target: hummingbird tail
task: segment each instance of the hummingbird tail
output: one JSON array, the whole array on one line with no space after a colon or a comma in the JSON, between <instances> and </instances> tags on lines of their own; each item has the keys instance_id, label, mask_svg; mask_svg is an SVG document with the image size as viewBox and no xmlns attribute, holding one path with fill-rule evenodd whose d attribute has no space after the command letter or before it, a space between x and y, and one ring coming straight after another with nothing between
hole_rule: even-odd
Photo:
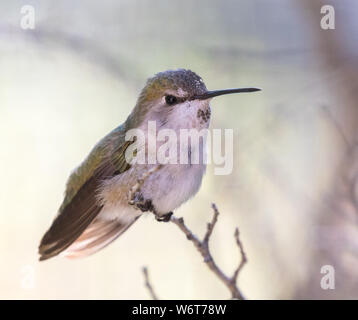
<instances>
[{"instance_id":1,"label":"hummingbird tail","mask_svg":"<svg viewBox=\"0 0 358 320\"><path fill-rule=\"evenodd\" d=\"M113 241L135 221L135 216L127 219L112 219L109 223L99 217L104 205L97 195L103 187L105 181L109 181L115 176L117 176L130 168L125 156L125 150L133 142L129 141L120 145L117 149L108 152L107 147L102 145L95 147L87 158L72 174L67 182L65 198L53 223L42 239L39 246L40 261L46 260L64 252L71 256L82 256L90 254L98 250ZM102 144L107 144L115 138L111 133ZM114 134L117 139L121 139L117 130Z\"/></svg>"},{"instance_id":2,"label":"hummingbird tail","mask_svg":"<svg viewBox=\"0 0 358 320\"><path fill-rule=\"evenodd\" d=\"M68 258L73 259L85 257L93 254L102 249L111 243L119 237L123 233L140 217L138 216L129 222L123 222L119 220L104 220L99 217L95 219L78 239L70 245L67 249L63 251L60 255Z\"/></svg>"}]
</instances>

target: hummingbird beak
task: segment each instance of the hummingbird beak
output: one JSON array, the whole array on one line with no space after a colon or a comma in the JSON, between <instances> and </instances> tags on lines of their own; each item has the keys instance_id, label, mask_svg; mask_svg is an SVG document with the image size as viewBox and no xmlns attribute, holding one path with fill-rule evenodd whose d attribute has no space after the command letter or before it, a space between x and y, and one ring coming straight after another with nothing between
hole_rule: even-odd
<instances>
[{"instance_id":1,"label":"hummingbird beak","mask_svg":"<svg viewBox=\"0 0 358 320\"><path fill-rule=\"evenodd\" d=\"M196 100L196 99L200 100L204 100L212 98L217 96L229 94L247 92L252 92L261 91L261 89L257 88L235 88L233 89L228 89L218 90L208 91L202 94L193 96L190 100Z\"/></svg>"}]
</instances>

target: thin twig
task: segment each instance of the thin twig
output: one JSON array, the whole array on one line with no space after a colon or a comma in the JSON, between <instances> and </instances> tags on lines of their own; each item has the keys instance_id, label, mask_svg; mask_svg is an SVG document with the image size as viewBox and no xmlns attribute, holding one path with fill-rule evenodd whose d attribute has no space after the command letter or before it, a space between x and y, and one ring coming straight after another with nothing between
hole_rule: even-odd
<instances>
[{"instance_id":1,"label":"thin twig","mask_svg":"<svg viewBox=\"0 0 358 320\"><path fill-rule=\"evenodd\" d=\"M241 261L231 277L227 276L218 266L212 257L209 246L209 241L215 226L218 220L219 211L213 202L212 207L214 214L211 222L207 224L207 230L202 241L185 225L183 218L176 218L175 216L171 216L170 221L179 227L180 230L186 235L187 239L191 241L202 256L209 269L223 282L230 291L233 299L237 299L244 300L244 297L237 285L237 279L240 272L247 261L246 255L239 237L239 231L237 227L234 236L241 255ZM128 204L135 205L137 200L135 196L137 192L140 192L140 189L145 181L150 175L159 170L163 166L159 165L152 168L141 177L133 187L129 190L128 197ZM148 273L145 267L143 270L146 280L146 286L154 299L158 299L157 298L148 279ZM156 212L152 213L157 216Z\"/></svg>"},{"instance_id":2,"label":"thin twig","mask_svg":"<svg viewBox=\"0 0 358 320\"><path fill-rule=\"evenodd\" d=\"M235 234L234 234L236 241L238 247L239 247L241 258L241 260L238 267L237 268L234 273L233 278L236 284L236 282L237 278L244 265L247 263L247 259L246 254L243 248L243 246L240 240L239 235L239 230L237 227L235 230Z\"/></svg>"},{"instance_id":3,"label":"thin twig","mask_svg":"<svg viewBox=\"0 0 358 320\"><path fill-rule=\"evenodd\" d=\"M142 271L143 271L144 276L145 280L145 285L149 292L152 299L154 300L158 300L158 297L155 292L153 288L149 279L149 276L147 267L143 267Z\"/></svg>"},{"instance_id":4,"label":"thin twig","mask_svg":"<svg viewBox=\"0 0 358 320\"><path fill-rule=\"evenodd\" d=\"M209 247L209 241L214 228L218 218L219 212L215 204L212 204L212 206L214 213L212 220L208 225L206 233L202 241L199 240L197 236L193 234L191 230L185 225L183 218L177 218L172 216L170 221L177 225L182 232L186 235L187 239L191 241L202 256L209 269L225 284L232 294L232 298L237 299L243 300L245 299L241 291L236 284L238 276L243 267L247 261L246 255L243 249L243 247L239 238L239 232L236 228L235 235L235 239L240 251L241 256L241 260L233 275L229 277L218 267L211 254Z\"/></svg>"}]
</instances>

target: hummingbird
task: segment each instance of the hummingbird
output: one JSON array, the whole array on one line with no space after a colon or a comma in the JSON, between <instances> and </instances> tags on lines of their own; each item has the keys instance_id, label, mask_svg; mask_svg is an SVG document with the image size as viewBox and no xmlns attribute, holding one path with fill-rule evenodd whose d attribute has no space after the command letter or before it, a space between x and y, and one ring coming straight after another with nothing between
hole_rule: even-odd
<instances>
[{"instance_id":1,"label":"hummingbird","mask_svg":"<svg viewBox=\"0 0 358 320\"><path fill-rule=\"evenodd\" d=\"M196 194L199 190L206 167L206 163L165 164L145 180L139 191L134 205L130 204L128 197L131 188L146 171L155 165L133 163L124 155L133 141L126 141L126 133L132 129L140 129L148 136L148 121L155 121L157 130L170 129L176 132L183 128L200 130L209 128L211 112L210 102L213 97L235 93L261 91L257 88L239 88L209 91L200 76L190 70L178 69L161 72L148 79L138 98L134 108L124 123L116 128L98 142L86 158L71 174L67 182L63 201L52 224L41 240L39 247L40 261L60 255L70 258L76 258L88 256L109 245L128 229L144 212L154 211L158 221L169 221L173 211ZM189 144L188 153L192 153L194 146ZM206 148L202 144L199 148Z\"/></svg>"}]
</instances>

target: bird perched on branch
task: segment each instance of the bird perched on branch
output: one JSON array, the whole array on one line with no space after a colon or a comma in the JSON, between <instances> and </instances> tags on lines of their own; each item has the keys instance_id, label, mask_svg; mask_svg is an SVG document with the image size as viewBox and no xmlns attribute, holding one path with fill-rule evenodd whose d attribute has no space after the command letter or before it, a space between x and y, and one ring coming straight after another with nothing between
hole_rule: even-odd
<instances>
[{"instance_id":1,"label":"bird perched on branch","mask_svg":"<svg viewBox=\"0 0 358 320\"><path fill-rule=\"evenodd\" d=\"M157 164L150 161L142 163L133 161L137 154L143 152L147 161L152 155L148 147L148 141L162 129L168 129L178 134L181 129L208 129L210 120L210 102L213 97L233 93L259 91L255 88L248 88L208 91L202 79L190 70L179 69L162 72L149 79L141 92L133 110L125 122L111 132L96 144L86 159L69 177L63 202L53 223L42 239L39 248L40 260L45 260L60 254L72 258L87 256L107 246L124 232L146 211L154 212L158 220L167 221L174 210L194 195L199 190L206 165L203 161L195 162L161 164L161 169L152 173L135 193L134 199L128 199L131 189L143 175ZM143 131L144 141L128 140L125 136L132 130ZM185 152L190 156L194 151L199 152L206 148L202 142L196 145L189 143ZM165 141L155 144L154 153L159 152ZM149 131L150 122L155 124L155 133ZM174 153L176 158L180 156Z\"/></svg>"}]
</instances>

